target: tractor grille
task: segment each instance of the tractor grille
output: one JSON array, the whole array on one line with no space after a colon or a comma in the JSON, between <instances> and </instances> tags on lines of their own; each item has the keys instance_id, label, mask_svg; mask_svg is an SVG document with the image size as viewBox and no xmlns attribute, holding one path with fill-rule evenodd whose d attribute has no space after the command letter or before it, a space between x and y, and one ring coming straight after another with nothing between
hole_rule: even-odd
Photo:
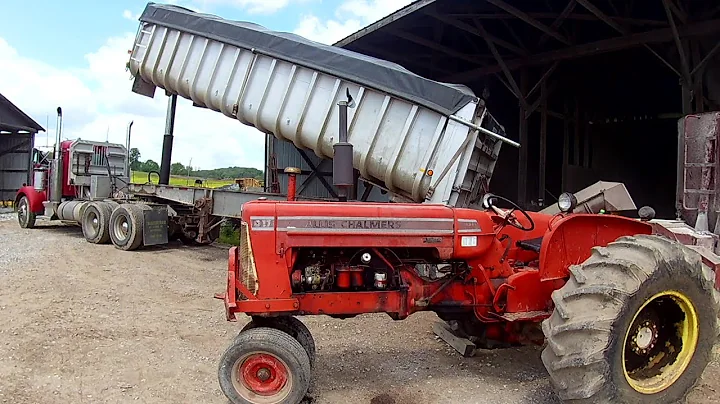
<instances>
[{"instance_id":1,"label":"tractor grille","mask_svg":"<svg viewBox=\"0 0 720 404\"><path fill-rule=\"evenodd\" d=\"M241 225L239 253L239 262L241 266L239 275L239 279L253 294L257 294L259 287L255 262L249 236L249 225L243 221Z\"/></svg>"}]
</instances>

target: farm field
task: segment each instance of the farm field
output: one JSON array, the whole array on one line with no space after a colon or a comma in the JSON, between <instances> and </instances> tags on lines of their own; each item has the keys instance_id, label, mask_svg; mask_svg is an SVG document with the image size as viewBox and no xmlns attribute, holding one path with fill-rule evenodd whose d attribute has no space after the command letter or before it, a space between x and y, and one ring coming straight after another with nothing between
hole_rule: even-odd
<instances>
[{"instance_id":1,"label":"farm field","mask_svg":"<svg viewBox=\"0 0 720 404\"><path fill-rule=\"evenodd\" d=\"M217 188L233 184L234 180L230 179L226 180L208 179L198 178L194 177L176 176L170 176L170 185L179 186L194 186L195 179L201 179L203 182L203 186L211 188ZM131 180L134 183L146 183L148 180L148 172L132 171ZM158 175L154 173L152 174L151 179L153 183L157 183L158 179Z\"/></svg>"}]
</instances>

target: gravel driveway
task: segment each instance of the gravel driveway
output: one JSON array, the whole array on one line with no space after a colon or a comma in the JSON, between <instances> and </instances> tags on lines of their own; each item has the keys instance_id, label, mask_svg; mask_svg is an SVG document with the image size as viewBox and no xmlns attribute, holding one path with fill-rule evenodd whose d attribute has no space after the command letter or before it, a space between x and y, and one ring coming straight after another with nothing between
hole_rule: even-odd
<instances>
[{"instance_id":1,"label":"gravel driveway","mask_svg":"<svg viewBox=\"0 0 720 404\"><path fill-rule=\"evenodd\" d=\"M10 214L0 216L0 402L17 404L74 403L227 403L219 389L216 374L217 362L233 336L248 320L245 316L236 323L226 323L222 303L212 296L224 288L227 253L226 247L190 247L175 245L132 252L117 251L112 245L88 245L78 228L43 223L39 229L21 230ZM541 363L539 346L480 352L474 358L462 358L432 334L432 324L437 318L433 313L421 313L396 323L385 315L366 315L343 321L322 316L303 318L316 339L319 355L310 395L315 403L429 404L434 403L557 403ZM714 358L698 387L691 394L690 404L718 402L720 383L720 350L716 347Z\"/></svg>"}]
</instances>

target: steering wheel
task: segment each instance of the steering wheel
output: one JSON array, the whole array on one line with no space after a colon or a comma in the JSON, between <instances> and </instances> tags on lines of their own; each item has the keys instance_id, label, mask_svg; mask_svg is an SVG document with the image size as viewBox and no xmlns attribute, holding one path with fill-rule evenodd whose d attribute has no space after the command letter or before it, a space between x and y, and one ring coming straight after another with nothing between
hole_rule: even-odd
<instances>
[{"instance_id":1,"label":"steering wheel","mask_svg":"<svg viewBox=\"0 0 720 404\"><path fill-rule=\"evenodd\" d=\"M508 224L522 231L532 231L535 227L535 223L525 210L512 201L499 195L488 193L482 197L482 204L484 208L492 210ZM504 201L511 205L513 208L509 211L504 211L494 205L494 199ZM521 212L530 223L530 227L523 227L522 225L514 214L516 210Z\"/></svg>"}]
</instances>

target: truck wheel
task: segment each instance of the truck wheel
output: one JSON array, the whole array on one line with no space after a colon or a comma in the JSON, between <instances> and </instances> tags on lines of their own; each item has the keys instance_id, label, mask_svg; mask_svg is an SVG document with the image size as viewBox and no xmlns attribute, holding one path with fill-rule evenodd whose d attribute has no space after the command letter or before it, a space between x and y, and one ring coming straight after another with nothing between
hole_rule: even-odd
<instances>
[{"instance_id":1,"label":"truck wheel","mask_svg":"<svg viewBox=\"0 0 720 404\"><path fill-rule=\"evenodd\" d=\"M316 356L316 346L311 333L305 324L297 318L291 316L269 317L261 317L257 316L244 326L239 335L247 330L259 327L267 327L277 329L288 334L298 341L304 348L310 360L311 367L314 367Z\"/></svg>"},{"instance_id":2,"label":"truck wheel","mask_svg":"<svg viewBox=\"0 0 720 404\"><path fill-rule=\"evenodd\" d=\"M29 200L26 196L22 196L19 201L17 208L17 214L18 222L21 228L35 228L36 216L31 210Z\"/></svg>"},{"instance_id":3,"label":"truck wheel","mask_svg":"<svg viewBox=\"0 0 720 404\"><path fill-rule=\"evenodd\" d=\"M116 248L128 251L135 250L142 245L143 238L143 226L144 222L143 207L135 204L122 204L114 209L110 217L110 237Z\"/></svg>"},{"instance_id":4,"label":"truck wheel","mask_svg":"<svg viewBox=\"0 0 720 404\"><path fill-rule=\"evenodd\" d=\"M711 351L718 333L717 318L720 300L714 287L713 272L702 263L699 254L680 244L657 236L623 237L603 248L594 248L591 257L580 265L572 266L570 279L563 287L553 293L554 313L541 324L548 344L542 353L542 360L561 399L581 403L601 402L628 403L648 402L671 403L681 401L701 376L710 359Z\"/></svg>"},{"instance_id":5,"label":"truck wheel","mask_svg":"<svg viewBox=\"0 0 720 404\"><path fill-rule=\"evenodd\" d=\"M109 233L110 218L112 211L110 205L102 202L93 202L88 204L83 213L81 223L82 231L85 238L88 242L95 244L106 244L110 239L110 231Z\"/></svg>"},{"instance_id":6,"label":"truck wheel","mask_svg":"<svg viewBox=\"0 0 720 404\"><path fill-rule=\"evenodd\" d=\"M306 352L299 342L286 333L277 329L264 327L257 327L240 333L223 355L219 365L218 376L221 389L232 404L263 403L281 403L296 404L301 402L309 387L311 375L310 361Z\"/></svg>"}]
</instances>

